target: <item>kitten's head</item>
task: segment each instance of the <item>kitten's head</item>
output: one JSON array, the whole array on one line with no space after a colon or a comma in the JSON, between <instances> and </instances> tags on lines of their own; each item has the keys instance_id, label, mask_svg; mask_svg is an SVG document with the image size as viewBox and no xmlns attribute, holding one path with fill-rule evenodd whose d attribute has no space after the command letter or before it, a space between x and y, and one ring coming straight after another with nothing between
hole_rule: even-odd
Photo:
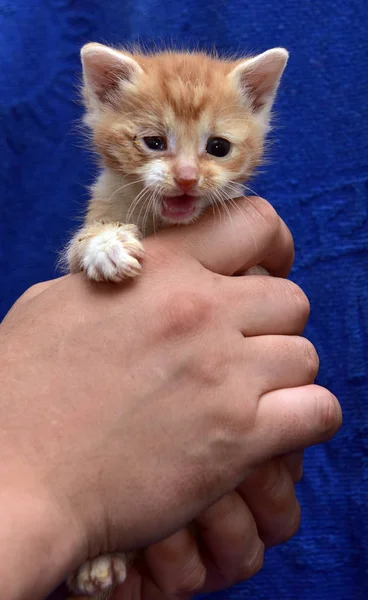
<instances>
[{"instance_id":1,"label":"kitten's head","mask_svg":"<svg viewBox=\"0 0 368 600\"><path fill-rule=\"evenodd\" d=\"M166 52L153 55L134 54L109 48L99 44L87 44L82 50L85 102L87 110L85 121L92 130L95 145L105 164L123 175L129 182L139 181L142 191L141 202L151 202L150 209L163 223L185 223L194 219L208 206L241 195L240 183L246 181L262 159L264 139L269 127L271 109L279 82L288 58L287 50L275 48L253 58L237 60L223 60L200 53L178 53Z\"/></svg>"}]
</instances>

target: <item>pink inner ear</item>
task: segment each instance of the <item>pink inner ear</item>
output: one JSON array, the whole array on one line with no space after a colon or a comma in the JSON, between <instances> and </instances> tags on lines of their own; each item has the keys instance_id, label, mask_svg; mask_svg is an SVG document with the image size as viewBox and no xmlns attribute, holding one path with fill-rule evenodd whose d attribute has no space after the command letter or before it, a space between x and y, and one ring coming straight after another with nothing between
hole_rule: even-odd
<instances>
[{"instance_id":1,"label":"pink inner ear","mask_svg":"<svg viewBox=\"0 0 368 600\"><path fill-rule=\"evenodd\" d=\"M105 101L109 93L117 89L120 81L130 81L134 73L134 66L131 62L109 52L102 52L98 50L89 50L83 57L83 65L85 78L86 82L101 101Z\"/></svg>"},{"instance_id":2,"label":"pink inner ear","mask_svg":"<svg viewBox=\"0 0 368 600\"><path fill-rule=\"evenodd\" d=\"M252 100L253 107L256 111L262 108L267 102L267 101L272 94L274 88L272 78L270 74L259 72L254 73L249 73L244 76L245 80L246 87L250 89Z\"/></svg>"},{"instance_id":3,"label":"pink inner ear","mask_svg":"<svg viewBox=\"0 0 368 600\"><path fill-rule=\"evenodd\" d=\"M271 105L278 87L281 77L287 61L287 53L283 50L281 51L271 50L255 58L244 64L239 76L240 85L246 95L250 96L254 111L260 110L267 105Z\"/></svg>"},{"instance_id":4,"label":"pink inner ear","mask_svg":"<svg viewBox=\"0 0 368 600\"><path fill-rule=\"evenodd\" d=\"M277 86L278 79L272 71L271 72L265 69L263 65L259 65L256 69L247 71L247 70L244 71L241 77L242 86L245 92L249 94L251 98L254 110L259 110L267 104L273 96Z\"/></svg>"}]
</instances>

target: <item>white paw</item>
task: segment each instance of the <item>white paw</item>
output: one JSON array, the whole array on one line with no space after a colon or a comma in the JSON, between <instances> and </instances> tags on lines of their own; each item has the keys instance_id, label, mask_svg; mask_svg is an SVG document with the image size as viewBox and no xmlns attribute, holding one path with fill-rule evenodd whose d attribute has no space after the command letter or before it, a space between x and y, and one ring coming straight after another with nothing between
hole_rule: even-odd
<instances>
[{"instance_id":1,"label":"white paw","mask_svg":"<svg viewBox=\"0 0 368 600\"><path fill-rule=\"evenodd\" d=\"M104 227L101 231L85 241L81 263L83 269L89 278L96 281L108 281L119 282L128 277L135 277L140 273L141 269L140 259L142 258L144 253L143 246L139 238L138 231L134 226L115 225Z\"/></svg>"},{"instance_id":2,"label":"white paw","mask_svg":"<svg viewBox=\"0 0 368 600\"><path fill-rule=\"evenodd\" d=\"M90 596L97 596L97 598L109 598L108 592L113 590L115 586L124 582L126 578L127 570L127 557L123 554L115 554L113 555L103 555L89 561L82 565L74 575L69 578L68 583L69 588L73 593L80 594L86 594Z\"/></svg>"}]
</instances>

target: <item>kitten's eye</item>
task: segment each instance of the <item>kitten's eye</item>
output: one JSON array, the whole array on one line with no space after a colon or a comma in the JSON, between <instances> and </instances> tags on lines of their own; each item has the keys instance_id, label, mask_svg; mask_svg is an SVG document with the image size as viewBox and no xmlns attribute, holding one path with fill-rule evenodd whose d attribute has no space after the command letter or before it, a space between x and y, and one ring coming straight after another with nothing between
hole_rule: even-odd
<instances>
[{"instance_id":1,"label":"kitten's eye","mask_svg":"<svg viewBox=\"0 0 368 600\"><path fill-rule=\"evenodd\" d=\"M217 157L223 157L227 155L230 151L231 145L229 141L223 138L209 138L206 148L207 153Z\"/></svg>"},{"instance_id":2,"label":"kitten's eye","mask_svg":"<svg viewBox=\"0 0 368 600\"><path fill-rule=\"evenodd\" d=\"M150 136L148 137L144 137L143 140L146 145L150 150L159 151L163 151L167 149L167 144L165 138L158 136Z\"/></svg>"}]
</instances>

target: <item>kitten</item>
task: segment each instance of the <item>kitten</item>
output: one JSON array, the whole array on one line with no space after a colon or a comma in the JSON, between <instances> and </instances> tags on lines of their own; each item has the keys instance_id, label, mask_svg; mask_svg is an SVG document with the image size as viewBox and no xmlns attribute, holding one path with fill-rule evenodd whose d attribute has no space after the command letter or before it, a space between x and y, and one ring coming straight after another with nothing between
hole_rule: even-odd
<instances>
[{"instance_id":1,"label":"kitten","mask_svg":"<svg viewBox=\"0 0 368 600\"><path fill-rule=\"evenodd\" d=\"M72 273L83 271L91 280L119 282L140 274L143 255L142 236L162 227L193 222L209 206L215 207L242 195L242 183L248 179L262 160L265 137L269 130L271 110L280 79L289 56L285 49L275 48L255 57L234 60L223 59L200 52L141 54L117 50L95 43L85 45L81 52L84 80L83 92L86 110L85 123L91 131L94 147L101 159L102 171L94 185L84 224L69 243L66 254L69 269ZM78 593L95 594L97 598L108 598L108 593L97 595L115 583L122 582L126 574L125 555L111 555L94 560L83 566L69 581L71 589Z\"/></svg>"}]
</instances>

